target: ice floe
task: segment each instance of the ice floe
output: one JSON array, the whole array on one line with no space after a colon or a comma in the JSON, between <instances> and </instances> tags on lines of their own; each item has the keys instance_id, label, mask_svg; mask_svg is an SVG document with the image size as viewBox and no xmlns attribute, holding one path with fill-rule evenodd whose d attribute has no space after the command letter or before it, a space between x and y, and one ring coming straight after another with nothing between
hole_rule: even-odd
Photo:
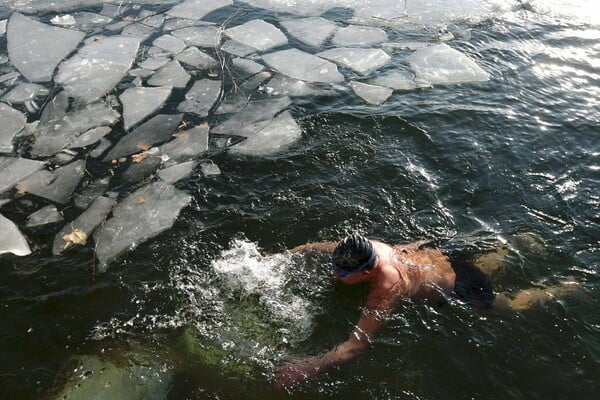
<instances>
[{"instance_id":1,"label":"ice floe","mask_svg":"<svg viewBox=\"0 0 600 400\"><path fill-rule=\"evenodd\" d=\"M25 227L32 228L63 222L64 218L57 209L55 205L48 205L31 214L27 218Z\"/></svg>"},{"instance_id":2,"label":"ice floe","mask_svg":"<svg viewBox=\"0 0 600 400\"><path fill-rule=\"evenodd\" d=\"M26 238L12 221L0 214L0 255L6 253L11 253L20 256L24 256L32 253Z\"/></svg>"},{"instance_id":3,"label":"ice floe","mask_svg":"<svg viewBox=\"0 0 600 400\"><path fill-rule=\"evenodd\" d=\"M110 92L128 72L136 56L139 45L139 39L134 37L118 36L96 36L86 40L84 46L78 51L76 55L61 63L55 78L55 82L63 86L67 94L84 102L88 103Z\"/></svg>"},{"instance_id":4,"label":"ice floe","mask_svg":"<svg viewBox=\"0 0 600 400\"><path fill-rule=\"evenodd\" d=\"M383 29L374 27L364 26L351 25L339 28L332 39L332 43L337 46L343 47L360 46L366 46L379 44L388 40L387 34Z\"/></svg>"},{"instance_id":5,"label":"ice floe","mask_svg":"<svg viewBox=\"0 0 600 400\"><path fill-rule=\"evenodd\" d=\"M260 51L264 51L287 44L287 37L275 26L262 20L253 20L240 25L225 30L224 34L234 40L247 46Z\"/></svg>"},{"instance_id":6,"label":"ice floe","mask_svg":"<svg viewBox=\"0 0 600 400\"><path fill-rule=\"evenodd\" d=\"M261 90L270 95L275 96L303 97L310 96L326 96L331 95L334 91L331 89L323 89L305 81L277 74L273 78L263 85L261 86Z\"/></svg>"},{"instance_id":7,"label":"ice floe","mask_svg":"<svg viewBox=\"0 0 600 400\"><path fill-rule=\"evenodd\" d=\"M12 141L15 135L21 131L24 127L26 122L26 116L19 111L12 108L4 103L0 103L0 153L9 153L13 151L13 146Z\"/></svg>"},{"instance_id":8,"label":"ice floe","mask_svg":"<svg viewBox=\"0 0 600 400\"><path fill-rule=\"evenodd\" d=\"M231 90L220 103L218 107L214 112L216 114L224 114L237 112L244 108L249 101L251 95L265 80L269 79L272 75L269 71L262 71L253 76L250 77L240 84L232 88Z\"/></svg>"},{"instance_id":9,"label":"ice floe","mask_svg":"<svg viewBox=\"0 0 600 400\"><path fill-rule=\"evenodd\" d=\"M316 56L297 49L287 49L261 56L268 65L282 74L294 78L310 82L321 82L328 83L345 81L344 76L339 72L336 65L328 61Z\"/></svg>"},{"instance_id":10,"label":"ice floe","mask_svg":"<svg viewBox=\"0 0 600 400\"><path fill-rule=\"evenodd\" d=\"M374 105L379 105L383 103L392 95L393 91L391 88L368 84L355 81L350 82L350 86L356 95L360 97L368 103Z\"/></svg>"},{"instance_id":11,"label":"ice floe","mask_svg":"<svg viewBox=\"0 0 600 400\"><path fill-rule=\"evenodd\" d=\"M163 35L154 40L153 43L154 46L162 49L172 54L178 54L186 48L184 41L171 35Z\"/></svg>"},{"instance_id":12,"label":"ice floe","mask_svg":"<svg viewBox=\"0 0 600 400\"><path fill-rule=\"evenodd\" d=\"M13 65L31 82L44 82L52 80L53 73L58 64L69 54L73 51L85 36L83 32L55 27L44 24L34 19L18 13L13 13L9 20L7 28L7 46L10 59Z\"/></svg>"},{"instance_id":13,"label":"ice floe","mask_svg":"<svg viewBox=\"0 0 600 400\"><path fill-rule=\"evenodd\" d=\"M197 47L188 47L188 48L176 56L176 60L193 67L199 70L206 70L215 69L219 67L219 63L211 56L198 49Z\"/></svg>"},{"instance_id":14,"label":"ice floe","mask_svg":"<svg viewBox=\"0 0 600 400\"><path fill-rule=\"evenodd\" d=\"M172 184L180 180L189 176L192 172L196 164L196 161L189 161L182 163L171 166L160 170L157 176L162 180L167 183Z\"/></svg>"},{"instance_id":15,"label":"ice floe","mask_svg":"<svg viewBox=\"0 0 600 400\"><path fill-rule=\"evenodd\" d=\"M277 114L288 107L291 103L290 97L282 97L282 98L250 102L240 111L234 114L228 119L210 130L214 133L229 134L243 136L247 136L254 133L248 130L254 123L271 119Z\"/></svg>"},{"instance_id":16,"label":"ice floe","mask_svg":"<svg viewBox=\"0 0 600 400\"><path fill-rule=\"evenodd\" d=\"M163 142L169 139L181 122L183 114L160 114L152 118L121 138L105 157L103 161L110 161L125 156L147 150L157 143Z\"/></svg>"},{"instance_id":17,"label":"ice floe","mask_svg":"<svg viewBox=\"0 0 600 400\"><path fill-rule=\"evenodd\" d=\"M489 74L480 67L469 57L457 50L452 48L446 44L439 44L420 49L409 55L406 59L415 73L417 78L428 82L432 84L447 84L471 82L483 82L489 80Z\"/></svg>"},{"instance_id":18,"label":"ice floe","mask_svg":"<svg viewBox=\"0 0 600 400\"><path fill-rule=\"evenodd\" d=\"M221 92L221 81L210 79L202 79L195 82L185 96L185 100L178 105L177 110L180 112L191 113L200 116L207 116L209 111L215 103L219 97Z\"/></svg>"},{"instance_id":19,"label":"ice floe","mask_svg":"<svg viewBox=\"0 0 600 400\"><path fill-rule=\"evenodd\" d=\"M124 129L128 130L142 120L160 108L171 94L172 87L157 87L153 88L143 87L127 88L119 97L123 106L123 113Z\"/></svg>"},{"instance_id":20,"label":"ice floe","mask_svg":"<svg viewBox=\"0 0 600 400\"><path fill-rule=\"evenodd\" d=\"M169 10L167 14L173 17L176 17L193 20L200 20L211 12L232 4L232 0L187 0L182 3L177 5Z\"/></svg>"},{"instance_id":21,"label":"ice floe","mask_svg":"<svg viewBox=\"0 0 600 400\"><path fill-rule=\"evenodd\" d=\"M29 176L18 183L17 186L18 191L22 193L30 193L57 203L62 204L67 203L76 188L84 175L85 167L85 163L82 159L52 171L46 170L41 170Z\"/></svg>"},{"instance_id":22,"label":"ice floe","mask_svg":"<svg viewBox=\"0 0 600 400\"><path fill-rule=\"evenodd\" d=\"M394 90L413 90L420 86L415 82L413 74L405 71L396 70L392 70L378 75L372 79L369 83L376 85L390 88Z\"/></svg>"},{"instance_id":23,"label":"ice floe","mask_svg":"<svg viewBox=\"0 0 600 400\"><path fill-rule=\"evenodd\" d=\"M101 127L93 128L87 131L86 131L66 146L67 148L71 149L84 147L89 146L101 140L106 135L111 132L112 128L110 127L103 126Z\"/></svg>"},{"instance_id":24,"label":"ice floe","mask_svg":"<svg viewBox=\"0 0 600 400\"><path fill-rule=\"evenodd\" d=\"M45 87L41 85L33 83L21 83L12 89L6 94L2 98L3 101L13 104L18 104L23 103L27 101L33 100L38 97L45 96L49 94L49 90Z\"/></svg>"},{"instance_id":25,"label":"ice floe","mask_svg":"<svg viewBox=\"0 0 600 400\"><path fill-rule=\"evenodd\" d=\"M191 202L191 196L162 181L157 181L137 190L118 203L112 212L113 217L109 219L103 224L95 238L95 248L100 270L104 270L110 262L127 250L131 249L171 227L174 223L181 210Z\"/></svg>"},{"instance_id":26,"label":"ice floe","mask_svg":"<svg viewBox=\"0 0 600 400\"><path fill-rule=\"evenodd\" d=\"M175 30L171 33L173 36L182 40L189 46L195 46L205 48L214 48L219 45L221 37L219 28L212 26L202 26L198 27L189 27Z\"/></svg>"},{"instance_id":27,"label":"ice floe","mask_svg":"<svg viewBox=\"0 0 600 400\"><path fill-rule=\"evenodd\" d=\"M389 55L380 49L352 48L343 47L345 48L336 48L317 53L317 56L325 58L345 67L347 67L363 75L365 75L372 71L377 69L388 63L392 59Z\"/></svg>"},{"instance_id":28,"label":"ice floe","mask_svg":"<svg viewBox=\"0 0 600 400\"><path fill-rule=\"evenodd\" d=\"M302 131L289 112L286 111L271 120L265 125L244 141L229 148L229 154L252 156L265 156L279 153L287 149L291 144L295 142L301 137Z\"/></svg>"},{"instance_id":29,"label":"ice floe","mask_svg":"<svg viewBox=\"0 0 600 400\"><path fill-rule=\"evenodd\" d=\"M168 63L157 71L147 82L150 86L159 86L177 88L185 88L190 78L190 76L176 59Z\"/></svg>"},{"instance_id":30,"label":"ice floe","mask_svg":"<svg viewBox=\"0 0 600 400\"><path fill-rule=\"evenodd\" d=\"M42 169L47 164L44 162L21 158L5 157L0 156L0 194L12 188L20 181L26 178L32 174Z\"/></svg>"},{"instance_id":31,"label":"ice floe","mask_svg":"<svg viewBox=\"0 0 600 400\"><path fill-rule=\"evenodd\" d=\"M280 23L289 34L298 40L306 44L317 48L321 48L327 39L331 37L338 27L334 22L321 17L313 17L311 18L287 19L281 21Z\"/></svg>"}]
</instances>

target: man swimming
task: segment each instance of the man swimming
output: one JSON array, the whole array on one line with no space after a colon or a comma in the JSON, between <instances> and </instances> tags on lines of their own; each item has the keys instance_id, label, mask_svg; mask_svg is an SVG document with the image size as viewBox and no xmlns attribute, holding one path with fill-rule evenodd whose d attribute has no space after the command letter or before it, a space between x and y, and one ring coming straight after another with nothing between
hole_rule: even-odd
<instances>
[{"instance_id":1,"label":"man swimming","mask_svg":"<svg viewBox=\"0 0 600 400\"><path fill-rule=\"evenodd\" d=\"M376 332L386 324L387 317L401 299L440 299L446 294L452 294L479 309L489 309L499 304L518 310L527 308L532 304L552 297L552 290L544 291L537 289L522 292L513 299L500 295L495 295L489 278L471 262L453 252L423 246L424 242L390 246L378 241L372 241L358 234L351 234L338 243L333 242L310 243L290 249L294 253L332 252L331 263L332 273L337 279L346 284L370 283L371 288L363 311L356 326L347 339L326 353L284 365L276 376L276 385L281 388L286 388L354 358L364 352Z\"/></svg>"}]
</instances>

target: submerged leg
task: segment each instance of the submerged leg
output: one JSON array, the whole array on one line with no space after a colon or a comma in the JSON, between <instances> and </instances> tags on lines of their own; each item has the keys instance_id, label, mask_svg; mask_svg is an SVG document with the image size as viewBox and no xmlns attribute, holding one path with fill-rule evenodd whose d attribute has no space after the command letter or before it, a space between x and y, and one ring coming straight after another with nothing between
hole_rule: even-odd
<instances>
[{"instance_id":1,"label":"submerged leg","mask_svg":"<svg viewBox=\"0 0 600 400\"><path fill-rule=\"evenodd\" d=\"M510 309L516 311L524 311L535 305L540 305L548 301L575 291L581 288L581 285L575 282L565 282L563 284L549 287L544 289L533 288L520 291L513 299L503 294L497 294L494 303L494 308L505 309Z\"/></svg>"},{"instance_id":2,"label":"submerged leg","mask_svg":"<svg viewBox=\"0 0 600 400\"><path fill-rule=\"evenodd\" d=\"M474 265L487 275L489 275L497 269L506 265L503 259L509 254L510 249L508 245L504 244L500 244L497 248L478 257L473 261Z\"/></svg>"}]
</instances>

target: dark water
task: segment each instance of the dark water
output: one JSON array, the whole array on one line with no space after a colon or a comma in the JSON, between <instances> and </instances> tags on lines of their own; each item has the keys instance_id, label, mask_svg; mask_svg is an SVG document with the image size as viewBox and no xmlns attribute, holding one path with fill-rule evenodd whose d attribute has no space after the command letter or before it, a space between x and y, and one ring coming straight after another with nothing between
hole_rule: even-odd
<instances>
[{"instance_id":1,"label":"dark water","mask_svg":"<svg viewBox=\"0 0 600 400\"><path fill-rule=\"evenodd\" d=\"M105 354L139 346L163 360L174 375L168 398L336 398L345 399L538 398L593 399L600 391L599 203L600 28L574 19L547 16L521 10L482 21L473 27L470 41L452 41L452 46L472 56L493 77L489 83L442 86L410 92L397 92L383 107L367 107L348 97L309 99L292 109L303 129L303 139L281 156L261 159L236 158L217 152L212 158L223 174L209 179L198 173L178 186L195 197L191 205L183 211L174 228L123 256L103 274L96 274L90 249L55 258L49 245L40 245L29 258L2 256L0 269L1 397L14 399L47 398L70 372L70 358L80 354ZM566 281L580 282L581 290L518 314L483 313L452 303L441 307L409 302L403 304L363 357L302 385L289 394L273 391L270 379L275 368L288 358L319 354L344 339L359 316L366 288L346 288L334 283L319 260L261 258L253 252L274 253L308 241L337 239L351 229L390 243L426 239L449 239L474 244L528 234L535 242L507 255L505 268L494 275L496 290L510 294L529 287L544 288ZM225 365L222 370L183 353L178 345L183 330L192 325L217 346L231 345L228 355L235 363L252 367L241 375ZM307 322L288 344L272 344L263 354L253 350L252 343L267 343L285 336L277 329ZM257 259L269 265L274 276L286 279L284 284L241 272L259 273L261 263L247 267ZM238 287L230 289L214 268L232 266ZM244 327L235 316L236 307L262 323ZM265 300L281 301L282 312L266 312ZM238 250L229 260L224 252ZM34 241L45 243L42 234Z\"/></svg>"}]
</instances>

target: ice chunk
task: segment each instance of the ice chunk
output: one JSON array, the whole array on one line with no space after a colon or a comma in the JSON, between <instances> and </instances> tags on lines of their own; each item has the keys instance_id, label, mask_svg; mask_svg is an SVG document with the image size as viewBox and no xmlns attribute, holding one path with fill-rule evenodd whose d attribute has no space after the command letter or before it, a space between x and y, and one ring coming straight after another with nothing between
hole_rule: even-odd
<instances>
[{"instance_id":1,"label":"ice chunk","mask_svg":"<svg viewBox=\"0 0 600 400\"><path fill-rule=\"evenodd\" d=\"M42 114L37 130L37 136L31 150L32 155L37 156L49 156L54 154L67 146L75 140L83 133L93 128L100 126L108 126L114 124L119 118L119 114L107 102L103 101L89 104L83 108L67 112L65 111L68 106L68 98L65 98L66 94L63 92L56 96L53 101L48 103Z\"/></svg>"},{"instance_id":2,"label":"ice chunk","mask_svg":"<svg viewBox=\"0 0 600 400\"><path fill-rule=\"evenodd\" d=\"M62 222L64 220L62 215L58 211L55 205L49 205L29 215L26 222L26 227L31 228Z\"/></svg>"},{"instance_id":3,"label":"ice chunk","mask_svg":"<svg viewBox=\"0 0 600 400\"><path fill-rule=\"evenodd\" d=\"M167 14L173 17L185 18L186 19L194 19L199 20L211 12L232 4L232 0L187 0L182 3L177 5L168 11Z\"/></svg>"},{"instance_id":4,"label":"ice chunk","mask_svg":"<svg viewBox=\"0 0 600 400\"><path fill-rule=\"evenodd\" d=\"M98 158L102 156L102 155L112 144L108 139L104 138L102 138L98 144L99 145L95 146L93 150L89 153L90 157L94 158Z\"/></svg>"},{"instance_id":5,"label":"ice chunk","mask_svg":"<svg viewBox=\"0 0 600 400\"><path fill-rule=\"evenodd\" d=\"M23 103L27 101L32 100L40 96L45 96L49 94L49 90L43 86L38 84L32 83L21 83L6 94L2 98L3 101L14 104L18 104Z\"/></svg>"},{"instance_id":6,"label":"ice chunk","mask_svg":"<svg viewBox=\"0 0 600 400\"><path fill-rule=\"evenodd\" d=\"M316 86L307 82L282 75L276 75L267 83L261 87L261 90L270 95L275 96L288 96L293 97L316 96L325 96L332 95L333 91L319 88Z\"/></svg>"},{"instance_id":7,"label":"ice chunk","mask_svg":"<svg viewBox=\"0 0 600 400\"><path fill-rule=\"evenodd\" d=\"M227 95L224 101L220 103L218 108L215 110L215 114L234 113L239 111L246 106L249 100L251 93L255 90L267 79L271 77L271 73L265 71L257 74L249 78L239 85L235 85Z\"/></svg>"},{"instance_id":8,"label":"ice chunk","mask_svg":"<svg viewBox=\"0 0 600 400\"><path fill-rule=\"evenodd\" d=\"M26 116L19 111L12 108L4 103L0 103L0 153L5 152L13 152L13 146L12 141L15 135L21 131L25 125L26 121Z\"/></svg>"},{"instance_id":9,"label":"ice chunk","mask_svg":"<svg viewBox=\"0 0 600 400\"><path fill-rule=\"evenodd\" d=\"M181 53L176 56L176 60L177 60L193 67L200 70L215 69L219 67L219 63L215 59L209 55L201 51L196 47L189 47Z\"/></svg>"},{"instance_id":10,"label":"ice chunk","mask_svg":"<svg viewBox=\"0 0 600 400\"><path fill-rule=\"evenodd\" d=\"M166 21L163 26L163 31L167 32L171 32L175 30L191 27L202 26L213 26L216 24L212 22L201 21L192 19L180 18L175 18L169 17Z\"/></svg>"},{"instance_id":11,"label":"ice chunk","mask_svg":"<svg viewBox=\"0 0 600 400\"><path fill-rule=\"evenodd\" d=\"M50 22L54 25L67 26L72 26L76 24L76 20L75 19L72 15L68 14L60 16L58 15L52 18Z\"/></svg>"},{"instance_id":12,"label":"ice chunk","mask_svg":"<svg viewBox=\"0 0 600 400\"><path fill-rule=\"evenodd\" d=\"M337 27L335 23L321 17L311 17L313 18L290 19L281 20L281 25L286 29L289 34L304 43L317 48L321 48L325 41L336 31Z\"/></svg>"},{"instance_id":13,"label":"ice chunk","mask_svg":"<svg viewBox=\"0 0 600 400\"><path fill-rule=\"evenodd\" d=\"M204 176L211 176L220 175L221 171L219 167L215 164L211 162L204 162L200 164L200 165L202 173Z\"/></svg>"},{"instance_id":14,"label":"ice chunk","mask_svg":"<svg viewBox=\"0 0 600 400\"><path fill-rule=\"evenodd\" d=\"M7 29L7 46L10 59L13 65L31 82L43 82L51 80L56 67L67 55L73 51L85 36L83 32L50 26L15 12L10 18Z\"/></svg>"},{"instance_id":15,"label":"ice chunk","mask_svg":"<svg viewBox=\"0 0 600 400\"><path fill-rule=\"evenodd\" d=\"M20 193L27 192L47 199L60 204L66 203L84 175L85 169L85 161L79 160L53 171L43 170L36 172L18 183L17 187Z\"/></svg>"},{"instance_id":16,"label":"ice chunk","mask_svg":"<svg viewBox=\"0 0 600 400\"><path fill-rule=\"evenodd\" d=\"M412 74L404 71L395 70L390 72L383 74L377 76L371 80L371 83L375 85L382 86L390 88L394 90L413 90L418 87L413 78L414 78Z\"/></svg>"},{"instance_id":17,"label":"ice chunk","mask_svg":"<svg viewBox=\"0 0 600 400\"><path fill-rule=\"evenodd\" d=\"M207 117L209 111L220 96L221 88L221 80L202 79L195 82L190 90L185 94L185 100L178 105L177 110L180 112L192 113L203 117Z\"/></svg>"},{"instance_id":18,"label":"ice chunk","mask_svg":"<svg viewBox=\"0 0 600 400\"><path fill-rule=\"evenodd\" d=\"M234 40L227 40L221 47L221 51L240 57L245 57L251 54L256 52L256 49L250 47L238 42Z\"/></svg>"},{"instance_id":19,"label":"ice chunk","mask_svg":"<svg viewBox=\"0 0 600 400\"><path fill-rule=\"evenodd\" d=\"M162 164L161 157L157 156L152 156L143 160L139 163L133 163L128 167L126 171L121 174L120 178L125 182L136 182L151 176L157 171Z\"/></svg>"},{"instance_id":20,"label":"ice chunk","mask_svg":"<svg viewBox=\"0 0 600 400\"><path fill-rule=\"evenodd\" d=\"M382 48L387 51L407 50L414 51L426 47L430 45L430 43L422 42L387 42L380 44Z\"/></svg>"},{"instance_id":21,"label":"ice chunk","mask_svg":"<svg viewBox=\"0 0 600 400\"><path fill-rule=\"evenodd\" d=\"M189 27L175 30L170 34L184 41L189 46L195 46L205 48L215 48L220 44L221 36L219 28L212 26L205 26L201 27Z\"/></svg>"},{"instance_id":22,"label":"ice chunk","mask_svg":"<svg viewBox=\"0 0 600 400\"><path fill-rule=\"evenodd\" d=\"M153 28L152 28L140 23L132 23L134 24L129 24L122 29L121 34L122 36L136 38L140 43L145 41L149 37L154 33Z\"/></svg>"},{"instance_id":23,"label":"ice chunk","mask_svg":"<svg viewBox=\"0 0 600 400\"><path fill-rule=\"evenodd\" d=\"M182 40L170 35L164 35L159 37L153 41L153 46L163 49L172 54L178 54L186 48L186 44Z\"/></svg>"},{"instance_id":24,"label":"ice chunk","mask_svg":"<svg viewBox=\"0 0 600 400\"><path fill-rule=\"evenodd\" d=\"M170 60L169 58L165 57L150 57L138 64L139 67L144 69L153 70L157 70L167 64Z\"/></svg>"},{"instance_id":25,"label":"ice chunk","mask_svg":"<svg viewBox=\"0 0 600 400\"><path fill-rule=\"evenodd\" d=\"M415 73L417 78L435 84L446 84L470 82L483 82L489 80L489 74L480 67L471 59L459 51L452 48L445 43L420 49L409 55L406 59Z\"/></svg>"},{"instance_id":26,"label":"ice chunk","mask_svg":"<svg viewBox=\"0 0 600 400\"><path fill-rule=\"evenodd\" d=\"M267 125L257 132L251 137L242 142L230 147L229 152L236 155L263 156L275 154L282 152L301 137L302 131L289 112L286 111L270 121Z\"/></svg>"},{"instance_id":27,"label":"ice chunk","mask_svg":"<svg viewBox=\"0 0 600 400\"><path fill-rule=\"evenodd\" d=\"M374 70L384 65L390 61L391 57L381 49L344 48L337 48L322 52L317 54L317 56L322 57L349 68L361 74L365 75Z\"/></svg>"},{"instance_id":28,"label":"ice chunk","mask_svg":"<svg viewBox=\"0 0 600 400\"><path fill-rule=\"evenodd\" d=\"M139 45L139 39L134 37L116 36L97 36L86 40L85 46L80 49L76 55L60 64L58 72L55 78L55 82L64 86L65 90L69 96L77 98L86 103L106 94L127 74L136 56Z\"/></svg>"},{"instance_id":29,"label":"ice chunk","mask_svg":"<svg viewBox=\"0 0 600 400\"><path fill-rule=\"evenodd\" d=\"M0 194L12 188L15 184L41 169L45 166L45 162L36 161L22 158L4 157L0 156Z\"/></svg>"},{"instance_id":30,"label":"ice chunk","mask_svg":"<svg viewBox=\"0 0 600 400\"><path fill-rule=\"evenodd\" d=\"M8 20L4 19L2 20L0 20L0 36L2 36L6 34L7 24Z\"/></svg>"},{"instance_id":31,"label":"ice chunk","mask_svg":"<svg viewBox=\"0 0 600 400\"><path fill-rule=\"evenodd\" d=\"M96 256L98 257L100 270L105 270L108 264L124 252L157 235L173 225L182 208L188 205L191 201L191 196L161 181L157 181L139 189L120 202L113 210L113 217L103 224L95 239L96 245Z\"/></svg>"},{"instance_id":32,"label":"ice chunk","mask_svg":"<svg viewBox=\"0 0 600 400\"><path fill-rule=\"evenodd\" d=\"M225 35L238 42L261 51L266 51L272 48L284 45L288 43L286 36L276 27L262 20L253 20L241 25L224 30Z\"/></svg>"},{"instance_id":33,"label":"ice chunk","mask_svg":"<svg viewBox=\"0 0 600 400\"><path fill-rule=\"evenodd\" d=\"M78 191L74 193L74 203L77 208L83 209L87 209L95 199L104 194L108 188L110 181L110 177L100 178L89 183Z\"/></svg>"},{"instance_id":34,"label":"ice chunk","mask_svg":"<svg viewBox=\"0 0 600 400\"><path fill-rule=\"evenodd\" d=\"M119 97L123 107L124 130L128 130L133 126L160 108L171 94L172 88L167 87L148 88L144 87L127 88Z\"/></svg>"},{"instance_id":35,"label":"ice chunk","mask_svg":"<svg viewBox=\"0 0 600 400\"><path fill-rule=\"evenodd\" d=\"M242 58L234 58L232 61L232 66L237 72L241 73L242 78L246 78L257 74L265 69L264 66L251 60L246 59Z\"/></svg>"},{"instance_id":36,"label":"ice chunk","mask_svg":"<svg viewBox=\"0 0 600 400\"><path fill-rule=\"evenodd\" d=\"M167 115L163 114L154 117L138 127L131 132L120 139L119 141L103 160L108 161L149 149L153 144L166 141L172 134L181 122L182 118L182 114Z\"/></svg>"},{"instance_id":37,"label":"ice chunk","mask_svg":"<svg viewBox=\"0 0 600 400\"><path fill-rule=\"evenodd\" d=\"M366 46L381 43L387 41L388 37L386 32L382 29L374 27L352 25L346 26L348 27L339 28L332 39L332 43L337 46L343 47L354 46Z\"/></svg>"},{"instance_id":38,"label":"ice chunk","mask_svg":"<svg viewBox=\"0 0 600 400\"><path fill-rule=\"evenodd\" d=\"M76 148L80 148L88 146L93 144L97 142L109 133L112 129L109 127L104 126L102 127L93 128L85 132L79 136L69 144L66 148L71 149Z\"/></svg>"},{"instance_id":39,"label":"ice chunk","mask_svg":"<svg viewBox=\"0 0 600 400\"><path fill-rule=\"evenodd\" d=\"M88 12L78 12L74 14L75 24L74 24L76 29L84 31L90 31L95 29L100 28L112 22L112 18L104 15Z\"/></svg>"},{"instance_id":40,"label":"ice chunk","mask_svg":"<svg viewBox=\"0 0 600 400\"><path fill-rule=\"evenodd\" d=\"M256 101L248 103L246 107L221 124L213 128L210 132L224 134L229 134L245 136L245 128L251 124L272 119L276 114L285 109L291 104L291 100L288 96L277 99Z\"/></svg>"},{"instance_id":41,"label":"ice chunk","mask_svg":"<svg viewBox=\"0 0 600 400\"><path fill-rule=\"evenodd\" d=\"M100 197L96 198L89 208L73 221L66 224L59 233L55 236L52 249L53 255L58 255L68 248L73 244L66 240L65 240L64 236L72 233L76 231L80 231L84 233L84 238L86 239L90 237L92 233L106 218L111 210L117 202L109 197Z\"/></svg>"},{"instance_id":42,"label":"ice chunk","mask_svg":"<svg viewBox=\"0 0 600 400\"><path fill-rule=\"evenodd\" d=\"M26 239L13 222L7 218L0 214L0 254L11 253L19 256L23 256L31 254L31 251Z\"/></svg>"},{"instance_id":43,"label":"ice chunk","mask_svg":"<svg viewBox=\"0 0 600 400\"><path fill-rule=\"evenodd\" d=\"M313 55L296 49L289 49L267 54L262 57L267 64L281 73L290 77L310 82L324 82L328 83L344 81L344 77L338 70L335 64Z\"/></svg>"},{"instance_id":44,"label":"ice chunk","mask_svg":"<svg viewBox=\"0 0 600 400\"><path fill-rule=\"evenodd\" d=\"M205 123L188 130L178 133L175 139L162 145L159 149L159 154L167 158L176 162L183 162L197 158L205 154L208 150L208 138L209 126Z\"/></svg>"},{"instance_id":45,"label":"ice chunk","mask_svg":"<svg viewBox=\"0 0 600 400\"><path fill-rule=\"evenodd\" d=\"M184 88L189 80L190 76L176 59L167 64L159 70L149 79L147 83L152 86L165 86L176 88Z\"/></svg>"},{"instance_id":46,"label":"ice chunk","mask_svg":"<svg viewBox=\"0 0 600 400\"><path fill-rule=\"evenodd\" d=\"M372 85L355 81L350 82L350 86L356 94L368 103L374 105L378 105L383 103L392 95L393 91L391 88Z\"/></svg>"},{"instance_id":47,"label":"ice chunk","mask_svg":"<svg viewBox=\"0 0 600 400\"><path fill-rule=\"evenodd\" d=\"M166 168L159 171L158 175L160 179L167 183L172 184L176 182L189 176L192 172L196 164L195 160L177 164Z\"/></svg>"}]
</instances>

